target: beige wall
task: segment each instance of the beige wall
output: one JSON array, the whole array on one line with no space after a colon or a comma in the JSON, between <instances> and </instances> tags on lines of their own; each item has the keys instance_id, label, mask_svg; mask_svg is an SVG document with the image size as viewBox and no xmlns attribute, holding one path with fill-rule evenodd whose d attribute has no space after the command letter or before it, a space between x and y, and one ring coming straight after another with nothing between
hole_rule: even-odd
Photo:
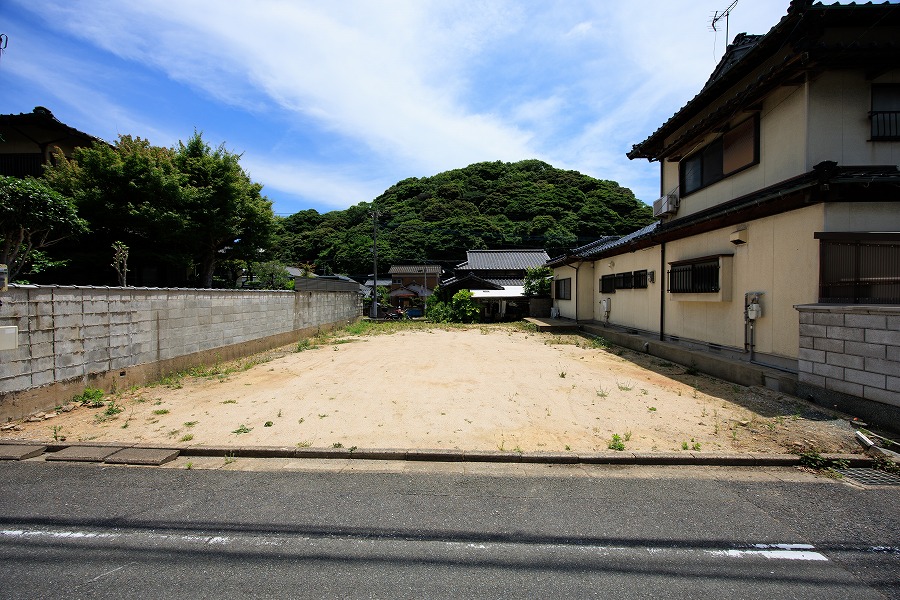
<instances>
[{"instance_id":1,"label":"beige wall","mask_svg":"<svg viewBox=\"0 0 900 600\"><path fill-rule=\"evenodd\" d=\"M682 198L676 217L680 218L745 195L806 172L806 122L807 86L780 87L764 101L760 117L760 163ZM679 163L665 161L663 189L670 193L679 189ZM733 126L750 117L751 113L742 113L729 123ZM713 140L718 134L713 133L696 145L697 150Z\"/></svg>"},{"instance_id":2,"label":"beige wall","mask_svg":"<svg viewBox=\"0 0 900 600\"><path fill-rule=\"evenodd\" d=\"M900 70L895 70L872 81L867 80L863 72L849 71L828 72L822 75L810 84L809 121L809 146L807 171L823 160L834 160L840 165L900 165L900 142L870 141L871 128L868 114L871 109L871 83L900 83Z\"/></svg>"},{"instance_id":3,"label":"beige wall","mask_svg":"<svg viewBox=\"0 0 900 600\"><path fill-rule=\"evenodd\" d=\"M594 261L591 284L581 276L578 287L583 293L590 284L593 320L605 321L600 305L601 298L608 297L613 301L608 322L622 327L659 332L660 286L665 286L668 263L718 254L730 254L731 272L730 300L711 302L700 299L703 295L665 294L665 334L737 348L744 348L744 293L762 292L763 317L757 321L755 329L756 351L791 359L798 358L799 332L795 305L816 303L818 295L818 264L819 242L814 237L815 232L825 230L825 205L819 204L802 209L667 243L665 269L660 269L660 246ZM645 289L618 290L613 294L599 293L599 280L604 275L643 269L655 272L654 282ZM574 318L574 301L557 301L563 316ZM573 299L575 294L575 268L563 267L555 270L556 277L573 277ZM747 243L736 246L730 242L731 233L744 228ZM585 314L585 301L579 297L579 312Z\"/></svg>"},{"instance_id":4,"label":"beige wall","mask_svg":"<svg viewBox=\"0 0 900 600\"><path fill-rule=\"evenodd\" d=\"M654 247L625 254L595 262L593 288L596 297L592 305L594 314L593 318L598 321L605 320L600 304L601 299L607 297L611 299L610 323L650 331L658 331L660 292L659 286L663 284L659 275L660 257L660 246ZM629 271L645 270L654 271L654 283L648 283L647 289L634 289L618 290L613 294L600 294L600 280L602 276ZM610 262L615 263L610 268Z\"/></svg>"}]
</instances>

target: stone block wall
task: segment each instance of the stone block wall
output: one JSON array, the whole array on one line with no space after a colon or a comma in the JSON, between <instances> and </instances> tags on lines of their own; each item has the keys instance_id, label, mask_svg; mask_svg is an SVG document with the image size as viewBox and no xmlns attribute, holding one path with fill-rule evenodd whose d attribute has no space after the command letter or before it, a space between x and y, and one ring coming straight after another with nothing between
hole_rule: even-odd
<instances>
[{"instance_id":1,"label":"stone block wall","mask_svg":"<svg viewBox=\"0 0 900 600\"><path fill-rule=\"evenodd\" d=\"M882 413L896 415L900 409L900 306L862 305L834 305L814 304L794 307L800 312L800 343L798 367L798 382L811 394L825 392L827 397L843 401L863 399L883 406Z\"/></svg>"},{"instance_id":2,"label":"stone block wall","mask_svg":"<svg viewBox=\"0 0 900 600\"><path fill-rule=\"evenodd\" d=\"M224 360L296 341L305 334L356 319L362 310L359 293L334 291L281 291L118 288L41 286L10 286L9 291L0 295L0 326L18 326L18 349L0 351L0 406L6 396L54 384L75 383L82 385L91 380L114 374L122 379L121 383L145 383L148 379L189 362Z\"/></svg>"}]
</instances>

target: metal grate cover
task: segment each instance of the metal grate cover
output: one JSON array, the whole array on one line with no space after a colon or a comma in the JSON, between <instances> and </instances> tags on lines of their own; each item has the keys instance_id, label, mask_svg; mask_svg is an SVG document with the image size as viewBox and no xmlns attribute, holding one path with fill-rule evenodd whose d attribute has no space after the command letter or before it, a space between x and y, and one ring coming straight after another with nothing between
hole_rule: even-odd
<instances>
[{"instance_id":1,"label":"metal grate cover","mask_svg":"<svg viewBox=\"0 0 900 600\"><path fill-rule=\"evenodd\" d=\"M863 485L900 486L900 476L876 469L866 468L847 468L836 470L843 476Z\"/></svg>"}]
</instances>

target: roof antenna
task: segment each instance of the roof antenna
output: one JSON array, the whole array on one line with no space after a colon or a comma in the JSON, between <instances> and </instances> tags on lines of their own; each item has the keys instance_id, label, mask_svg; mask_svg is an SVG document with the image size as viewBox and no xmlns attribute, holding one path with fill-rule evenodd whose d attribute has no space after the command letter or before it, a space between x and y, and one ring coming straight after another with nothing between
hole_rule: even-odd
<instances>
[{"instance_id":1,"label":"roof antenna","mask_svg":"<svg viewBox=\"0 0 900 600\"><path fill-rule=\"evenodd\" d=\"M715 32L718 32L717 26L723 18L725 22L725 29L726 35L725 37L726 49L729 42L729 17L731 12L737 4L739 0L734 0L723 12L716 11L714 12L710 22L710 29Z\"/></svg>"}]
</instances>

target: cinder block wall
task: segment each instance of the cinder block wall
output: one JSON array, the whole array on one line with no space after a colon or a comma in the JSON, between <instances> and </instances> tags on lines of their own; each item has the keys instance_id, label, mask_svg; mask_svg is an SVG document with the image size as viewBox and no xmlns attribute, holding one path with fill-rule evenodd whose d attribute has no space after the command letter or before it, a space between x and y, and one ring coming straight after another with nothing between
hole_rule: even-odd
<instances>
[{"instance_id":1,"label":"cinder block wall","mask_svg":"<svg viewBox=\"0 0 900 600\"><path fill-rule=\"evenodd\" d=\"M201 364L210 364L291 343L324 328L345 324L359 317L362 298L355 292L317 292L27 286L10 286L9 291L0 295L0 326L18 326L18 349L0 351L0 419L23 417L33 410L47 408L80 392L86 384L107 389L145 383L166 373Z\"/></svg>"},{"instance_id":2,"label":"cinder block wall","mask_svg":"<svg viewBox=\"0 0 900 600\"><path fill-rule=\"evenodd\" d=\"M816 400L837 405L843 410L887 424L893 423L893 429L900 429L900 306L826 305L817 304L796 306L800 314L800 346L798 379L804 393ZM859 403L859 399L866 399L869 403Z\"/></svg>"}]
</instances>

